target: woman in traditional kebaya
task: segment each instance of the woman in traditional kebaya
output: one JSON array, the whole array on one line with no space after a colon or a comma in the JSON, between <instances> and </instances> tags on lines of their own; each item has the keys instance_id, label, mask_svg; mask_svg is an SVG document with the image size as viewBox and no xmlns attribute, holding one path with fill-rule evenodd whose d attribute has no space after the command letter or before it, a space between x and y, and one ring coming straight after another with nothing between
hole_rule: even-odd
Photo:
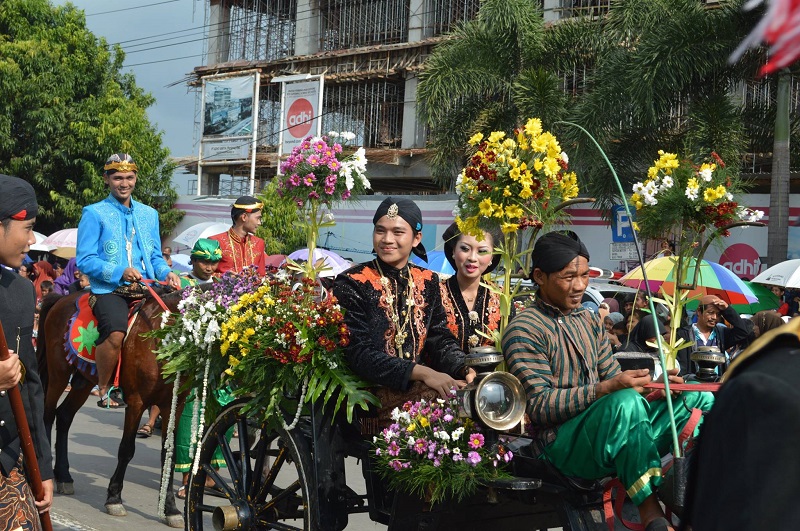
<instances>
[{"instance_id":1,"label":"woman in traditional kebaya","mask_svg":"<svg viewBox=\"0 0 800 531\"><path fill-rule=\"evenodd\" d=\"M500 236L484 231L482 240L459 232L457 225L453 222L443 234L445 256L457 274L440 283L440 287L442 302L447 314L447 326L456 338L464 352L468 352L473 347L485 345L494 345L493 332L497 330L500 322L500 302L499 293L491 290L481 283L482 276L494 270L500 259L500 254L493 254L493 250Z\"/></svg>"}]
</instances>

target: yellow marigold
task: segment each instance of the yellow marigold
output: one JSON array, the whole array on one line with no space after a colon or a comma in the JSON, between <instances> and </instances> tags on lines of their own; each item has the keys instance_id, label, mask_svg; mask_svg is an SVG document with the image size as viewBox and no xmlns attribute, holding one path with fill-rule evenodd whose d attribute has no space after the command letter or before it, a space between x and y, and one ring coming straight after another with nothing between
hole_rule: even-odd
<instances>
[{"instance_id":1,"label":"yellow marigold","mask_svg":"<svg viewBox=\"0 0 800 531\"><path fill-rule=\"evenodd\" d=\"M491 199L486 198L479 203L479 211L481 215L488 217L492 216L493 209L493 205Z\"/></svg>"},{"instance_id":2,"label":"yellow marigold","mask_svg":"<svg viewBox=\"0 0 800 531\"><path fill-rule=\"evenodd\" d=\"M427 418L428 417L420 416L418 420L420 426L424 428L429 426L430 424Z\"/></svg>"},{"instance_id":3,"label":"yellow marigold","mask_svg":"<svg viewBox=\"0 0 800 531\"><path fill-rule=\"evenodd\" d=\"M563 176L561 183L562 196L562 200L566 201L573 198L577 197L579 190L577 182L577 177L574 172L570 172Z\"/></svg>"},{"instance_id":4,"label":"yellow marigold","mask_svg":"<svg viewBox=\"0 0 800 531\"><path fill-rule=\"evenodd\" d=\"M533 195L530 186L523 186L522 190L520 191L519 196L522 200L528 199Z\"/></svg>"},{"instance_id":5,"label":"yellow marigold","mask_svg":"<svg viewBox=\"0 0 800 531\"><path fill-rule=\"evenodd\" d=\"M411 433L415 431L416 429L416 425L415 423L411 423L406 429L407 432Z\"/></svg>"},{"instance_id":6,"label":"yellow marigold","mask_svg":"<svg viewBox=\"0 0 800 531\"><path fill-rule=\"evenodd\" d=\"M493 216L497 218L502 218L504 215L504 210L502 205L498 204L494 204L494 209Z\"/></svg>"},{"instance_id":7,"label":"yellow marigold","mask_svg":"<svg viewBox=\"0 0 800 531\"><path fill-rule=\"evenodd\" d=\"M474 146L479 144L483 140L484 136L481 132L475 134L470 138L468 142L469 144Z\"/></svg>"},{"instance_id":8,"label":"yellow marigold","mask_svg":"<svg viewBox=\"0 0 800 531\"><path fill-rule=\"evenodd\" d=\"M510 197L512 194L508 186L506 186L503 191L503 196L506 197Z\"/></svg>"},{"instance_id":9,"label":"yellow marigold","mask_svg":"<svg viewBox=\"0 0 800 531\"><path fill-rule=\"evenodd\" d=\"M509 152L514 151L512 150L516 147L516 143L513 138L508 138L503 141L502 145L503 149Z\"/></svg>"},{"instance_id":10,"label":"yellow marigold","mask_svg":"<svg viewBox=\"0 0 800 531\"><path fill-rule=\"evenodd\" d=\"M555 177L561 169L559 164L558 159L550 157L546 157L544 161L544 173L550 178Z\"/></svg>"},{"instance_id":11,"label":"yellow marigold","mask_svg":"<svg viewBox=\"0 0 800 531\"><path fill-rule=\"evenodd\" d=\"M231 367L235 367L239 365L240 364L240 360L237 358L233 356L229 356L228 358L228 362Z\"/></svg>"},{"instance_id":12,"label":"yellow marigold","mask_svg":"<svg viewBox=\"0 0 800 531\"><path fill-rule=\"evenodd\" d=\"M220 351L222 355L226 354L230 347L230 342L228 341L223 341L220 347Z\"/></svg>"},{"instance_id":13,"label":"yellow marigold","mask_svg":"<svg viewBox=\"0 0 800 531\"><path fill-rule=\"evenodd\" d=\"M512 167L508 174L511 179L515 181L518 181L520 176L520 168L516 167Z\"/></svg>"},{"instance_id":14,"label":"yellow marigold","mask_svg":"<svg viewBox=\"0 0 800 531\"><path fill-rule=\"evenodd\" d=\"M534 162L534 170L538 172L539 171L541 171L544 166L544 164L542 160L540 159L536 159Z\"/></svg>"},{"instance_id":15,"label":"yellow marigold","mask_svg":"<svg viewBox=\"0 0 800 531\"><path fill-rule=\"evenodd\" d=\"M456 222L460 232L463 234L469 234L473 235L477 237L483 235L483 231L479 229L477 217L471 217L463 219L457 216Z\"/></svg>"},{"instance_id":16,"label":"yellow marigold","mask_svg":"<svg viewBox=\"0 0 800 531\"><path fill-rule=\"evenodd\" d=\"M716 201L718 197L716 190L711 188L707 188L709 189L704 190L703 195L704 201L708 203L712 203Z\"/></svg>"},{"instance_id":17,"label":"yellow marigold","mask_svg":"<svg viewBox=\"0 0 800 531\"><path fill-rule=\"evenodd\" d=\"M501 229L502 233L506 234L510 234L515 233L518 229L520 224L507 222L501 225Z\"/></svg>"},{"instance_id":18,"label":"yellow marigold","mask_svg":"<svg viewBox=\"0 0 800 531\"><path fill-rule=\"evenodd\" d=\"M693 177L692 177L688 179L687 184L687 188L692 189L699 189L699 183L697 179Z\"/></svg>"},{"instance_id":19,"label":"yellow marigold","mask_svg":"<svg viewBox=\"0 0 800 531\"><path fill-rule=\"evenodd\" d=\"M647 174L649 179L654 179L657 175L659 170L656 166L652 166L648 168L648 172Z\"/></svg>"}]
</instances>

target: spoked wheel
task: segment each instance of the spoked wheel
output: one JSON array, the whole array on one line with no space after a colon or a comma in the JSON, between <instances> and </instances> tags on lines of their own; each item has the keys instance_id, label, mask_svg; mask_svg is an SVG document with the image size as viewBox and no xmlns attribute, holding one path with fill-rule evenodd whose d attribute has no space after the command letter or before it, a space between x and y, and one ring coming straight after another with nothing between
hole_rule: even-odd
<instances>
[{"instance_id":1,"label":"spoked wheel","mask_svg":"<svg viewBox=\"0 0 800 531\"><path fill-rule=\"evenodd\" d=\"M200 448L200 465L197 473L190 478L186 506L186 521L190 530L295 530L310 531L316 529L316 505L311 498L316 496L316 491L309 488L309 479L312 474L312 457L308 442L299 434L281 429L269 430L241 413L247 401L236 401L224 407L203 437ZM225 434L235 426L239 435L228 442ZM223 466L214 457L217 447L221 450ZM212 480L216 487L206 487Z\"/></svg>"}]
</instances>

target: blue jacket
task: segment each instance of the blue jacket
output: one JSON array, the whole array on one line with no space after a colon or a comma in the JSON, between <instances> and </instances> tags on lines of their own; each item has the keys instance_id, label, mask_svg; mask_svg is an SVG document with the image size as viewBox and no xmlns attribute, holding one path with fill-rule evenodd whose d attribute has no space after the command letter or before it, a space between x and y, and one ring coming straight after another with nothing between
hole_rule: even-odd
<instances>
[{"instance_id":1,"label":"blue jacket","mask_svg":"<svg viewBox=\"0 0 800 531\"><path fill-rule=\"evenodd\" d=\"M98 294L109 293L123 284L122 277L124 270L129 266L125 242L130 241L132 245L132 266L140 271L144 278L162 280L166 278L171 270L162 256L158 214L156 210L132 199L130 208L124 206L110 194L106 199L97 203L84 207L78 229L78 238L76 256L78 269L89 277L92 292Z\"/></svg>"}]
</instances>

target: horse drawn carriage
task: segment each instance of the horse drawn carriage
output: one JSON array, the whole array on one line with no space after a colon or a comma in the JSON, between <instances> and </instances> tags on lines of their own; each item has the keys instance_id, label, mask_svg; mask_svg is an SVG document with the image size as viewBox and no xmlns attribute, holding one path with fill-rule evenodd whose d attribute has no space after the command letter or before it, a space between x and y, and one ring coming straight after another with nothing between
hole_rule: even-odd
<instances>
[{"instance_id":1,"label":"horse drawn carriage","mask_svg":"<svg viewBox=\"0 0 800 531\"><path fill-rule=\"evenodd\" d=\"M481 426L488 446L501 440L514 457L508 469L511 475L484 482L477 492L462 501L428 502L420 497L396 491L377 469L373 437L363 435L359 421L350 422L319 402L306 409L293 429L271 428L258 420L259 415L247 411L247 399L237 400L222 409L204 435L199 448L199 466L190 479L185 511L188 530L280 529L289 530L338 530L347 528L349 515L366 512L371 520L387 525L390 530L481 529L500 523L507 529L549 529L581 530L602 529L607 525L602 515L604 486L600 482L575 480L564 476L546 462L529 454L530 438L519 433L524 413L525 396L519 381L508 373L491 370L502 360L502 355L477 352L468 356L470 365L479 369L479 377L458 394L459 411ZM365 492L355 492L345 466L346 458L355 458L360 466ZM213 464L213 454L220 448L228 471ZM238 430L238 440L225 438L232 428ZM216 485L215 489L206 488L209 477Z\"/></svg>"}]
</instances>

